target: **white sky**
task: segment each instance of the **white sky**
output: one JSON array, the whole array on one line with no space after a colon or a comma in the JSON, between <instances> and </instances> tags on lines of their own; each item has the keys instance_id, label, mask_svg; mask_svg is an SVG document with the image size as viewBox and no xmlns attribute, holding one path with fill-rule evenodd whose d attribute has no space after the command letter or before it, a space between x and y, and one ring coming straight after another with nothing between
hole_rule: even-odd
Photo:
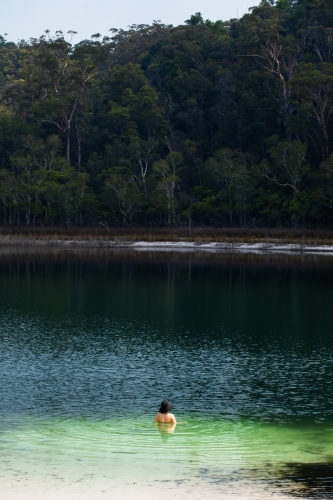
<instances>
[{"instance_id":1,"label":"white sky","mask_svg":"<svg viewBox=\"0 0 333 500\"><path fill-rule=\"evenodd\" d=\"M154 0L0 0L0 35L8 34L5 38L9 41L17 42L18 40L41 36L47 28L53 33L57 30L61 30L66 34L70 29L79 32L72 41L75 43L96 33L107 35L110 28L125 28L131 24L149 24L154 20L160 20L164 23L176 25L181 24L197 11L201 12L204 18L214 21L240 17L247 12L248 8L258 4L260 0L166 0L162 1Z\"/></svg>"}]
</instances>

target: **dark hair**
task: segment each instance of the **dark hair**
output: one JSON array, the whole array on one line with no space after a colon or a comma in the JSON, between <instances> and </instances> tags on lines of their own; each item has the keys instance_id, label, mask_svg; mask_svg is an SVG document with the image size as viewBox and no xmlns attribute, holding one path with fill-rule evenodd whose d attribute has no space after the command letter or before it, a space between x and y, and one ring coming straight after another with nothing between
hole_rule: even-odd
<instances>
[{"instance_id":1,"label":"dark hair","mask_svg":"<svg viewBox=\"0 0 333 500\"><path fill-rule=\"evenodd\" d=\"M168 401L168 400L163 400L161 403L159 411L159 413L167 413L175 406Z\"/></svg>"}]
</instances>

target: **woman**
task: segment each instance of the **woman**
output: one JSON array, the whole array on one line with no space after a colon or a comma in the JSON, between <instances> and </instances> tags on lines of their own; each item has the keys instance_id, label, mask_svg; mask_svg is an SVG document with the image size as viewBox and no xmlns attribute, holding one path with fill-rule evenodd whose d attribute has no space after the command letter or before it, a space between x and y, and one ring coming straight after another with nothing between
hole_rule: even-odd
<instances>
[{"instance_id":1,"label":"woman","mask_svg":"<svg viewBox=\"0 0 333 500\"><path fill-rule=\"evenodd\" d=\"M154 419L154 423L168 424L172 424L176 425L177 423L175 416L171 413L169 413L172 408L175 407L167 400L163 400L160 406L160 408Z\"/></svg>"}]
</instances>

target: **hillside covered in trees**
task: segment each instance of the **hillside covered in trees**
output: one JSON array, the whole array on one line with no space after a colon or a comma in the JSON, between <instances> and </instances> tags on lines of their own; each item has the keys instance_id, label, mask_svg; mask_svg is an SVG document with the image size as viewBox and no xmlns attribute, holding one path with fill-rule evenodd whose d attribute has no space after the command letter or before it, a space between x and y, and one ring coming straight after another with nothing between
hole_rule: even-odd
<instances>
[{"instance_id":1,"label":"hillside covered in trees","mask_svg":"<svg viewBox=\"0 0 333 500\"><path fill-rule=\"evenodd\" d=\"M75 32L50 34L47 30L42 37L14 44L0 37L0 224L50 226L54 225L161 226L187 224L217 226L327 226L333 223L333 2L329 0L263 0L260 6L250 10L248 15L225 22L204 20L199 12L176 28L156 21L151 25L135 25L126 30L110 29L110 36L102 38L98 33L75 45Z\"/></svg>"}]
</instances>

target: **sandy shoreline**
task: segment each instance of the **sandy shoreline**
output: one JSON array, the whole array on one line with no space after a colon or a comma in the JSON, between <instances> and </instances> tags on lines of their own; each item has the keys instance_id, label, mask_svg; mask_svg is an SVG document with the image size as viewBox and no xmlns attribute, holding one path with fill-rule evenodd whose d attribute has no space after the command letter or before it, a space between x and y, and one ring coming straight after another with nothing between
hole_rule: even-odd
<instances>
[{"instance_id":1,"label":"sandy shoreline","mask_svg":"<svg viewBox=\"0 0 333 500\"><path fill-rule=\"evenodd\" d=\"M315 246L299 244L285 244L262 242L264 243L223 243L213 242L209 243L181 242L138 242L129 244L129 247L143 250L147 249L149 250L153 249L158 251L163 250L195 250L213 252L228 252L251 253L309 253L328 255L333 255L333 245L323 245Z\"/></svg>"},{"instance_id":2,"label":"sandy shoreline","mask_svg":"<svg viewBox=\"0 0 333 500\"><path fill-rule=\"evenodd\" d=\"M136 242L116 240L99 240L59 239L41 240L24 238L20 241L13 241L9 238L5 243L0 244L0 248L30 247L55 248L93 248L128 249L140 251L169 252L185 252L226 253L278 254L307 254L333 256L333 245L316 245L296 243L262 242L253 243L231 242L215 242L201 243L193 241L136 241Z\"/></svg>"},{"instance_id":3,"label":"sandy shoreline","mask_svg":"<svg viewBox=\"0 0 333 500\"><path fill-rule=\"evenodd\" d=\"M198 482L181 482L171 481L165 482L157 481L148 483L126 482L121 485L114 485L102 481L98 483L94 481L82 483L66 483L55 484L52 480L48 483L44 481L40 483L25 481L21 477L16 484L0 484L2 498L9 500L60 500L104 500L108 498L115 500L152 500L158 498L171 498L175 500L248 500L291 500L296 498L285 493L273 491L253 485L235 484L231 487L227 485L222 487Z\"/></svg>"}]
</instances>

